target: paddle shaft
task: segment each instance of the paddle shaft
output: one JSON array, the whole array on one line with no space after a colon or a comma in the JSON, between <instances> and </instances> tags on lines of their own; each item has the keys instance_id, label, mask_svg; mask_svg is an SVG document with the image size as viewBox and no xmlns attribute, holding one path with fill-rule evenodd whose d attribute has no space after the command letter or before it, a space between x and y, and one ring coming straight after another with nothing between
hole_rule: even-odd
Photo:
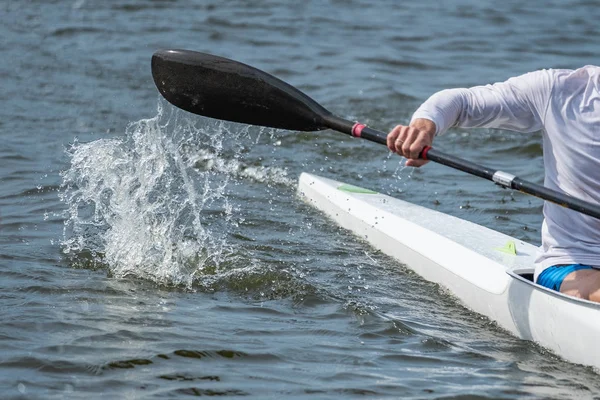
<instances>
[{"instance_id":1,"label":"paddle shaft","mask_svg":"<svg viewBox=\"0 0 600 400\"><path fill-rule=\"evenodd\" d=\"M534 183L525 180L505 172L488 168L455 156L449 155L433 148L429 148L421 154L421 158L435 162L491 181L503 187L513 189L542 199L596 218L600 220L600 206L578 199ZM333 130L381 144L387 145L387 134L360 124L354 123L334 115L329 115L324 118L326 125Z\"/></svg>"}]
</instances>

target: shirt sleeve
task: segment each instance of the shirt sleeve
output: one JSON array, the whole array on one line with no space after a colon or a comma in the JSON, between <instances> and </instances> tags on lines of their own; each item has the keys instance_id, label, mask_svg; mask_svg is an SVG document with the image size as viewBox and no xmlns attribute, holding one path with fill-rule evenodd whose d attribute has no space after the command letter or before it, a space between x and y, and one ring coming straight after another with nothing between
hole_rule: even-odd
<instances>
[{"instance_id":1,"label":"shirt sleeve","mask_svg":"<svg viewBox=\"0 0 600 400\"><path fill-rule=\"evenodd\" d=\"M412 118L411 122L418 118L425 118L433 121L436 125L436 134L442 134L452 127L463 127L468 128L479 127L504 129L522 132L533 132L543 128L544 115L549 102L553 81L553 70L542 70L511 78L504 82L475 87L444 90L433 95L417 109Z\"/></svg>"}]
</instances>

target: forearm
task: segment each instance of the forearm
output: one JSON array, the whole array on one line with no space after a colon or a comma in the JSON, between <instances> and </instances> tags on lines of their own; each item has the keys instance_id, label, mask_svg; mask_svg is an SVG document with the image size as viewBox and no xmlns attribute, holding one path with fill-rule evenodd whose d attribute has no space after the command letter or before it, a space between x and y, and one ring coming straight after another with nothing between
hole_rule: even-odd
<instances>
[{"instance_id":1,"label":"forearm","mask_svg":"<svg viewBox=\"0 0 600 400\"><path fill-rule=\"evenodd\" d=\"M523 132L531 132L541 129L542 123L539 110L541 106L535 102L549 92L540 73L532 73L503 82L492 85L478 86L470 88L450 89L441 91L433 95L417 109L411 120L426 119L433 121L437 127L436 134L441 134L453 127L459 127L472 128L476 127L497 128ZM531 95L536 91L544 95L535 97Z\"/></svg>"}]
</instances>

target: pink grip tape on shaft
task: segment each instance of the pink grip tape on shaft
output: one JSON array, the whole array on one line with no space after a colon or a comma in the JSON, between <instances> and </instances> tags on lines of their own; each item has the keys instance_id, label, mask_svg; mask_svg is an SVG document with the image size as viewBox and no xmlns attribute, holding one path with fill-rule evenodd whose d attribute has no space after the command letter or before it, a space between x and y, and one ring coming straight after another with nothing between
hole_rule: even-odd
<instances>
[{"instance_id":1,"label":"pink grip tape on shaft","mask_svg":"<svg viewBox=\"0 0 600 400\"><path fill-rule=\"evenodd\" d=\"M352 136L357 137L361 137L362 131L366 126L363 124L357 122L357 123L354 124L352 128Z\"/></svg>"},{"instance_id":2,"label":"pink grip tape on shaft","mask_svg":"<svg viewBox=\"0 0 600 400\"><path fill-rule=\"evenodd\" d=\"M428 151L432 148L430 146L426 146L422 151L420 155L421 158L425 160L428 160L427 155Z\"/></svg>"}]
</instances>

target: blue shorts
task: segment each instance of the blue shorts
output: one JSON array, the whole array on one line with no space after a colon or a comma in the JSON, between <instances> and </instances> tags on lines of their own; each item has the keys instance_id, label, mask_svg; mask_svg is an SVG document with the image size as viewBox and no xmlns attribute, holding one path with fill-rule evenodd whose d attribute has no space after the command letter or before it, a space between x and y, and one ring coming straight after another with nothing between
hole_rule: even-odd
<instances>
[{"instance_id":1,"label":"blue shorts","mask_svg":"<svg viewBox=\"0 0 600 400\"><path fill-rule=\"evenodd\" d=\"M594 269L590 266L579 264L572 264L570 265L559 265L550 267L542 271L542 273L538 276L537 281L538 284L547 288L557 291L559 291L565 277L572 272L579 270L586 269Z\"/></svg>"}]
</instances>

